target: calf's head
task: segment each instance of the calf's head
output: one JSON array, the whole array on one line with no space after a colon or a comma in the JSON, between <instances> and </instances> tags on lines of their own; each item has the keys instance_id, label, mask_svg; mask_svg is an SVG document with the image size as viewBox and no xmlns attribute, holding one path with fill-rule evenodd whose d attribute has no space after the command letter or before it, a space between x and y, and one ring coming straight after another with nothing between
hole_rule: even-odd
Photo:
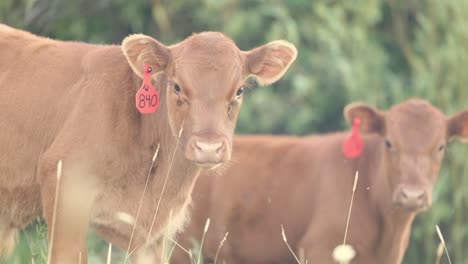
<instances>
[{"instance_id":1,"label":"calf's head","mask_svg":"<svg viewBox=\"0 0 468 264\"><path fill-rule=\"evenodd\" d=\"M345 115L348 122L357 118L361 118L361 128L363 132L379 134L381 139L380 147L383 148L383 159L386 178L385 181L391 192L392 203L396 207L416 212L426 209L431 206L432 190L438 176L447 143L452 139L457 138L468 141L468 109L453 116L447 117L428 102L417 99L412 99L395 106L385 112L368 105L357 103L350 104L345 110Z\"/></svg>"},{"instance_id":2,"label":"calf's head","mask_svg":"<svg viewBox=\"0 0 468 264\"><path fill-rule=\"evenodd\" d=\"M160 74L164 74L167 81L166 89L161 94L167 108L169 121L173 135L177 136L183 125L180 143L185 152L185 157L203 167L211 167L230 159L232 139L240 107L242 103L243 89L246 79L250 76L254 77L260 85L270 84L280 79L297 56L296 48L291 44L285 41L274 41L249 51L241 51L232 40L220 33L214 32L205 32L199 34L195 34L176 45L166 46L151 37L143 35L132 35L123 40L122 49L127 59L134 72L141 77L144 64L148 64L152 69L153 80Z\"/></svg>"}]
</instances>

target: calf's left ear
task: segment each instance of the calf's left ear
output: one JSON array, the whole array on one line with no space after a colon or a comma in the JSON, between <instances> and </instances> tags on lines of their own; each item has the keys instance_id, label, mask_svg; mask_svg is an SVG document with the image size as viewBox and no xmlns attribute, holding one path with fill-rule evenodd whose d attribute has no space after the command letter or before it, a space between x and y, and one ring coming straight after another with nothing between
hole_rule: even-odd
<instances>
[{"instance_id":1,"label":"calf's left ear","mask_svg":"<svg viewBox=\"0 0 468 264\"><path fill-rule=\"evenodd\" d=\"M468 110L465 110L450 117L447 122L448 130L448 132L447 132L449 140L457 138L464 142L468 142Z\"/></svg>"},{"instance_id":2,"label":"calf's left ear","mask_svg":"<svg viewBox=\"0 0 468 264\"><path fill-rule=\"evenodd\" d=\"M171 53L169 48L155 39L151 37L141 34L134 34L125 38L122 43L122 50L129 64L135 73L143 79L143 71L145 63L152 68L152 74L156 74L167 69L171 60Z\"/></svg>"},{"instance_id":3,"label":"calf's left ear","mask_svg":"<svg viewBox=\"0 0 468 264\"><path fill-rule=\"evenodd\" d=\"M385 119L384 114L379 110L373 106L364 103L357 102L351 103L346 106L344 110L344 116L348 124L352 125L354 120L359 117L360 123L361 131L365 133L373 133L384 134L385 130Z\"/></svg>"},{"instance_id":4,"label":"calf's left ear","mask_svg":"<svg viewBox=\"0 0 468 264\"><path fill-rule=\"evenodd\" d=\"M243 53L246 55L247 70L250 76L254 76L260 85L267 85L275 82L280 79L295 60L297 56L297 50L295 46L287 41L277 40Z\"/></svg>"}]
</instances>

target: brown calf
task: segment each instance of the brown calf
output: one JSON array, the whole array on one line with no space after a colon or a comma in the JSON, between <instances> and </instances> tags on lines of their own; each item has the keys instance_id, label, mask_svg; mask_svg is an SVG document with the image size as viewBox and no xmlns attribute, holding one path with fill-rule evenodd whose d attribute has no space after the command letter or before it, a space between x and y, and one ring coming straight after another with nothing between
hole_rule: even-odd
<instances>
[{"instance_id":1,"label":"brown calf","mask_svg":"<svg viewBox=\"0 0 468 264\"><path fill-rule=\"evenodd\" d=\"M183 224L193 185L201 168L211 168L230 159L232 137L242 100L242 88L248 76L253 76L261 84L269 84L279 79L295 59L297 52L293 45L284 41L275 41L247 52L239 50L233 41L221 33L211 32L196 34L173 46L167 46L146 35L131 35L124 40L121 46L92 45L83 43L58 41L40 37L0 24L0 252L10 246L16 228L23 228L42 213L49 228L49 237L53 242L51 257L53 263L76 263L80 257L86 262L86 234L90 223L102 237L124 249L136 250L134 256L155 262L159 261L160 245L165 234L170 235ZM140 99L136 95L145 75L146 81L154 84L161 96L159 109L151 114L140 114L137 108ZM56 173L58 160L63 160L63 172L60 179L57 209L54 218L54 206L57 178ZM159 145L160 150L156 158L154 154Z\"/></svg>"},{"instance_id":2,"label":"brown calf","mask_svg":"<svg viewBox=\"0 0 468 264\"><path fill-rule=\"evenodd\" d=\"M413 99L395 106L385 112L364 104L350 104L345 111L347 121L361 118L364 144L364 151L358 159L347 159L342 152L342 146L349 133L338 133L300 138L277 136L242 136L234 138L233 160L225 174L214 177L199 177L192 196L194 205L191 222L185 233L179 235L179 241L184 247L191 248L190 236L200 240L206 219L211 217L211 222L203 247L204 256L212 262L223 236L229 231L227 240L221 249L219 258L230 263L296 263L282 239L280 227L283 223L288 241L297 254L304 253L308 263L333 264L332 253L335 247L343 243L343 239L355 172L360 171L347 240L357 253L353 263L400 263L407 247L412 222L417 213L429 207L431 203L431 193L439 172L446 144L453 138L468 139L468 110L448 118L437 109L425 101ZM188 263L187 254L179 250L175 254L173 263Z\"/></svg>"}]
</instances>

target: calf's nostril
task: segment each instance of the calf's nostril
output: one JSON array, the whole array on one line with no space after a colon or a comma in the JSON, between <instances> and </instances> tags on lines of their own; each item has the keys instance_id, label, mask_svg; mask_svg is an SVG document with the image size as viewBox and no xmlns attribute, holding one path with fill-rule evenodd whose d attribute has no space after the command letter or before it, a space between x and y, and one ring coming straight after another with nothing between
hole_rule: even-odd
<instances>
[{"instance_id":1,"label":"calf's nostril","mask_svg":"<svg viewBox=\"0 0 468 264\"><path fill-rule=\"evenodd\" d=\"M219 145L220 146L216 149L216 153L220 153L224 148L224 143L221 142Z\"/></svg>"},{"instance_id":2,"label":"calf's nostril","mask_svg":"<svg viewBox=\"0 0 468 264\"><path fill-rule=\"evenodd\" d=\"M194 145L197 150L205 152L218 152L223 146L223 142L211 143L196 141Z\"/></svg>"},{"instance_id":3,"label":"calf's nostril","mask_svg":"<svg viewBox=\"0 0 468 264\"><path fill-rule=\"evenodd\" d=\"M401 197L405 200L409 199L408 198L408 196L404 190L401 194Z\"/></svg>"},{"instance_id":4,"label":"calf's nostril","mask_svg":"<svg viewBox=\"0 0 468 264\"><path fill-rule=\"evenodd\" d=\"M194 142L193 146L195 150L201 151L202 150L200 146L199 146L197 142Z\"/></svg>"},{"instance_id":5,"label":"calf's nostril","mask_svg":"<svg viewBox=\"0 0 468 264\"><path fill-rule=\"evenodd\" d=\"M411 201L421 201L425 198L425 194L426 195L424 190L403 190L401 194L401 198L404 200Z\"/></svg>"},{"instance_id":6,"label":"calf's nostril","mask_svg":"<svg viewBox=\"0 0 468 264\"><path fill-rule=\"evenodd\" d=\"M417 196L418 201L419 200L423 200L425 197L425 193L423 192L421 193Z\"/></svg>"}]
</instances>

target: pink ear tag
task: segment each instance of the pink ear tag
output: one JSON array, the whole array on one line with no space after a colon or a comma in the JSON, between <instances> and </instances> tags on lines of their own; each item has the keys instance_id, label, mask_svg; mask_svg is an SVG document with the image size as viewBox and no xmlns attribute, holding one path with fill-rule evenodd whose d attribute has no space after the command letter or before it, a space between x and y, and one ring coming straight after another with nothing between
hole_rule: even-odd
<instances>
[{"instance_id":1,"label":"pink ear tag","mask_svg":"<svg viewBox=\"0 0 468 264\"><path fill-rule=\"evenodd\" d=\"M355 118L353 122L353 125L351 135L346 138L343 145L343 151L344 155L348 158L356 158L360 156L363 150L364 146L363 140L362 139L360 135L360 124L361 122L359 118Z\"/></svg>"},{"instance_id":2,"label":"pink ear tag","mask_svg":"<svg viewBox=\"0 0 468 264\"><path fill-rule=\"evenodd\" d=\"M136 107L140 113L144 114L148 114L153 113L158 109L160 101L160 97L159 93L151 83L151 75L152 69L147 63L144 66L143 76L144 76L142 85L138 91L135 97Z\"/></svg>"}]
</instances>

